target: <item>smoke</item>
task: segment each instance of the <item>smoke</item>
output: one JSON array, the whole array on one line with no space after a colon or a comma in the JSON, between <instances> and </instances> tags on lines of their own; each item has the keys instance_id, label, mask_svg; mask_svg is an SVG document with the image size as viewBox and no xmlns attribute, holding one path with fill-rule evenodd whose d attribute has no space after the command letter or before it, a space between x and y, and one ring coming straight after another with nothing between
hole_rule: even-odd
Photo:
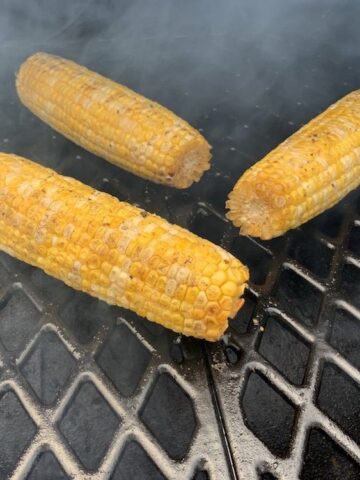
<instances>
[{"instance_id":1,"label":"smoke","mask_svg":"<svg viewBox=\"0 0 360 480\"><path fill-rule=\"evenodd\" d=\"M42 159L45 153L56 156L60 151L53 148L52 131L30 115L18 102L14 87L14 75L20 63L29 55L40 50L70 58L120 82L167 106L202 130L214 148L214 169L225 167L231 175L237 175L335 99L359 86L358 24L360 2L339 0L223 0L128 0L124 1L68 0L0 0L0 147ZM58 137L59 148L63 153L67 143ZM7 144L1 144L2 138L8 138Z\"/></svg>"}]
</instances>

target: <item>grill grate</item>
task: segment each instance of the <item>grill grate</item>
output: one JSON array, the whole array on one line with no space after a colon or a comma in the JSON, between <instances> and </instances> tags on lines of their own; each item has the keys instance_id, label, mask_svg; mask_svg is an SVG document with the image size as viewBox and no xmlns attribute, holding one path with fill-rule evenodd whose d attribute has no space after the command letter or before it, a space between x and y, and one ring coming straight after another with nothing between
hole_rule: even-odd
<instances>
[{"instance_id":1,"label":"grill grate","mask_svg":"<svg viewBox=\"0 0 360 480\"><path fill-rule=\"evenodd\" d=\"M218 347L210 348L213 373L230 442L241 450L233 456L238 470L246 478L254 478L255 467L266 470L280 478L359 478L360 468L352 459L360 461L358 412L359 396L358 345L357 338L360 316L356 306L359 300L357 277L360 271L359 260L347 246L351 230L359 217L355 208L357 195L353 193L337 209L336 217L340 219L337 236L324 233L322 226L328 224L328 217L334 215L333 211L327 212L310 224L286 236L282 251L275 258L265 282L261 287L251 283L250 289L255 303L248 309L248 329L238 332L235 324L231 330L231 340L239 351L237 364L229 366L231 360L226 363L226 353ZM322 255L323 247L328 253ZM314 245L314 252L309 246Z\"/></svg>"},{"instance_id":2,"label":"grill grate","mask_svg":"<svg viewBox=\"0 0 360 480\"><path fill-rule=\"evenodd\" d=\"M358 17L360 5L336 0L303 3L299 11L298 2L276 0L268 11L262 2L227 1L228 10L209 0L180 3L154 0L150 11L143 2L61 2L61 10L44 17L44 2L11 0L0 18L2 65L0 72L0 148L38 161L169 219L223 246L250 266L252 276L245 303L221 344L207 344L178 336L129 312L105 304L73 290L33 268L0 253L0 479L132 479L258 480L360 479L359 415L360 343L360 197L357 191L336 207L297 230L267 243L240 236L225 218L224 202L235 180L247 167L338 97L359 86L359 65L354 45L359 43ZM121 171L66 141L20 106L14 91L13 73L28 54L41 50L73 58L167 105L202 130L214 148L214 165L199 184L183 192L148 183Z\"/></svg>"},{"instance_id":3,"label":"grill grate","mask_svg":"<svg viewBox=\"0 0 360 480\"><path fill-rule=\"evenodd\" d=\"M62 304L56 300L50 303L32 282L34 274L43 276L40 285L48 281L45 275L2 254L1 259L8 269L16 272L1 289L2 296L6 298L13 289L25 321L29 303L35 307L37 321L33 329L20 344L5 344L1 334L0 421L1 425L0 466L0 478L6 478L14 469L13 478L25 478L28 471L31 478L46 478L44 472L50 471L62 478L108 478L108 474L113 471L113 478L126 478L128 470L136 457L137 478L144 478L150 470L155 478L190 478L197 468L213 471L214 465L206 467L212 456L223 460L218 478L228 478L228 470L207 384L204 362L198 342L188 341L189 354L178 344L176 335L133 316L76 292L64 291L61 283L51 280L52 289L67 299L65 305L81 321L66 323L71 314L64 316ZM12 338L23 332L23 322L12 325ZM4 324L4 315L9 301L0 312L0 325ZM171 360L171 354L178 346L181 355L172 353L176 360ZM183 362L184 353L190 358ZM16 309L17 319L21 317Z\"/></svg>"}]
</instances>

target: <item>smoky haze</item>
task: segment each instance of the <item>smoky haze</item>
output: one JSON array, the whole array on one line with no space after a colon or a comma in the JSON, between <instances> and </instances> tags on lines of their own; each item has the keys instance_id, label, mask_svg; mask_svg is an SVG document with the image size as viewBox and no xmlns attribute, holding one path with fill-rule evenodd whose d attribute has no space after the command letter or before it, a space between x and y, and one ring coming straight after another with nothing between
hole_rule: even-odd
<instances>
[{"instance_id":1,"label":"smoky haze","mask_svg":"<svg viewBox=\"0 0 360 480\"><path fill-rule=\"evenodd\" d=\"M14 87L14 75L20 63L29 55L40 50L70 58L134 89L170 108L201 130L213 146L214 159L212 172L206 175L215 174L219 165L225 166L231 179L235 179L247 166L258 159L287 136L337 98L360 85L358 24L353 20L360 15L360 1L323 0L315 2L309 0L227 0L223 1L207 0L182 1L170 0L105 1L81 0L74 1L0 0L0 78L2 91L0 109L0 147L52 164L59 154L68 155L68 142L58 137L56 148L53 144L52 131L29 113L19 104Z\"/></svg>"}]
</instances>

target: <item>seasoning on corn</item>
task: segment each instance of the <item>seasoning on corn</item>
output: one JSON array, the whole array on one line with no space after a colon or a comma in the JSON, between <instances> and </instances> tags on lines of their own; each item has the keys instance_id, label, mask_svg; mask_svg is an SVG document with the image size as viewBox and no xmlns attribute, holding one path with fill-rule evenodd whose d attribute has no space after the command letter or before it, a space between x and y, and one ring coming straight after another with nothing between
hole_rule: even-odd
<instances>
[{"instance_id":1,"label":"seasoning on corn","mask_svg":"<svg viewBox=\"0 0 360 480\"><path fill-rule=\"evenodd\" d=\"M158 217L67 177L15 155L0 153L0 249L41 269L76 289L81 290L108 302L133 310L140 315L183 334L215 341L221 336L227 327L229 318L233 317L243 304L242 296L248 277L248 270L238 260L218 246Z\"/></svg>"},{"instance_id":2,"label":"seasoning on corn","mask_svg":"<svg viewBox=\"0 0 360 480\"><path fill-rule=\"evenodd\" d=\"M187 123L165 108L121 85L69 60L44 53L37 53L26 60L19 69L16 81L17 92L22 102L36 115L56 130L79 145L115 164L135 174L153 181L179 188L186 188L200 179L204 171L208 169L211 156L210 147L201 134Z\"/></svg>"},{"instance_id":3,"label":"seasoning on corn","mask_svg":"<svg viewBox=\"0 0 360 480\"><path fill-rule=\"evenodd\" d=\"M230 210L227 215L234 225L240 227L240 233L266 239L270 239L302 224L335 204L360 184L360 89L349 94L331 106L286 140L243 174L238 181L229 196L227 206Z\"/></svg>"}]
</instances>

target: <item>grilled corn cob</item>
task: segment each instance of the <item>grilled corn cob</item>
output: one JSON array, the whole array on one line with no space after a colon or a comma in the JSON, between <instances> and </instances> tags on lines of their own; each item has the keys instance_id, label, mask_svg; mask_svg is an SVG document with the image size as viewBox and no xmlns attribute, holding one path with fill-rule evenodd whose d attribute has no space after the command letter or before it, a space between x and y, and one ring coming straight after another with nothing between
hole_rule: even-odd
<instances>
[{"instance_id":1,"label":"grilled corn cob","mask_svg":"<svg viewBox=\"0 0 360 480\"><path fill-rule=\"evenodd\" d=\"M121 85L114 82L71 61L44 53L37 53L26 60L20 68L16 80L17 91L21 100L32 112L59 132L79 145L115 164L131 172L148 179L179 188L185 188L201 178L203 172L209 168L210 154L210 147L200 133L167 109Z\"/></svg>"},{"instance_id":2,"label":"grilled corn cob","mask_svg":"<svg viewBox=\"0 0 360 480\"><path fill-rule=\"evenodd\" d=\"M247 268L231 255L219 247L189 232L158 217L67 177L15 155L0 153L0 249L41 269L76 289L81 290L108 302L133 310L140 315L178 332L212 341L217 340L227 327L228 318L234 316L243 303L241 298L248 276Z\"/></svg>"},{"instance_id":3,"label":"grilled corn cob","mask_svg":"<svg viewBox=\"0 0 360 480\"><path fill-rule=\"evenodd\" d=\"M290 137L243 174L230 194L227 206L230 210L226 216L240 229L240 233L267 239L278 236L302 224L335 204L360 184L360 89L349 94L331 106Z\"/></svg>"}]
</instances>

